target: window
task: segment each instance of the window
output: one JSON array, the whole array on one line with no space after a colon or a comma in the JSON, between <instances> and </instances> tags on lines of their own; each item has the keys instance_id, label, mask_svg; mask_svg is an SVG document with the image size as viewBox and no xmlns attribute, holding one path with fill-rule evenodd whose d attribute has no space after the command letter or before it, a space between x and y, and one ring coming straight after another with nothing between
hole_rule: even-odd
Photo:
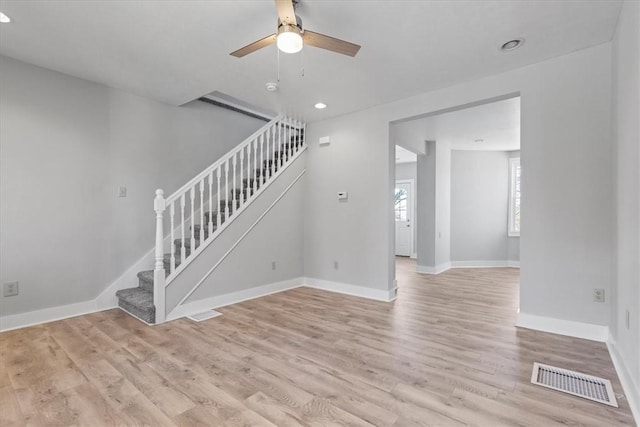
<instances>
[{"instance_id":1,"label":"window","mask_svg":"<svg viewBox=\"0 0 640 427\"><path fill-rule=\"evenodd\" d=\"M407 189L395 188L395 202L394 206L395 212L395 221L407 221Z\"/></svg>"},{"instance_id":2,"label":"window","mask_svg":"<svg viewBox=\"0 0 640 427\"><path fill-rule=\"evenodd\" d=\"M520 157L516 158L511 158L509 161L509 171L510 175L509 186L510 190L509 199L508 236L520 236L521 216L521 172Z\"/></svg>"}]
</instances>

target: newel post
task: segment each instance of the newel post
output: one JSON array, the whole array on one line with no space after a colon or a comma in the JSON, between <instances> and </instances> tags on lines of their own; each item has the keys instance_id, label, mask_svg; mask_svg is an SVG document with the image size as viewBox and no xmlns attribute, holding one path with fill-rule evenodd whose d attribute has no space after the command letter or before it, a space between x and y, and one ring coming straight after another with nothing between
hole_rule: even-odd
<instances>
[{"instance_id":1,"label":"newel post","mask_svg":"<svg viewBox=\"0 0 640 427\"><path fill-rule=\"evenodd\" d=\"M156 227L155 250L154 285L154 303L156 311L155 324L164 323L165 319L166 306L165 305L165 280L164 257L163 214L166 208L166 202L164 198L164 193L162 189L157 189L154 201L154 209L156 213Z\"/></svg>"}]
</instances>

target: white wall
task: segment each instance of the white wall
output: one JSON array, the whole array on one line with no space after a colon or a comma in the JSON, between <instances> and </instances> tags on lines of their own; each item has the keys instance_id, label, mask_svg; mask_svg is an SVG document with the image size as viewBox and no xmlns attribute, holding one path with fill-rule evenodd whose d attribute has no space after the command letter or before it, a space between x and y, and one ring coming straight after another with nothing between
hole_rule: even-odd
<instances>
[{"instance_id":1,"label":"white wall","mask_svg":"<svg viewBox=\"0 0 640 427\"><path fill-rule=\"evenodd\" d=\"M389 231L393 220L390 201L395 174L391 178L389 123L407 118L492 98L521 94L523 183L523 227L521 239L521 312L535 315L603 325L609 322L609 304L592 302L592 289L601 286L608 292L611 272L611 157L610 134L611 44L604 44L523 68L446 88L348 115L309 124L308 134L313 145L321 136L330 135L334 142L329 150L312 146L309 152L308 201L305 219L305 268L315 277L379 288L392 286L393 268L389 262L394 251L393 233ZM349 190L353 203L345 207L337 204L334 193L340 189ZM338 256L348 271L333 270L331 260Z\"/></svg>"},{"instance_id":2,"label":"white wall","mask_svg":"<svg viewBox=\"0 0 640 427\"><path fill-rule=\"evenodd\" d=\"M0 282L20 281L20 296L0 299L0 313L4 316L93 299L130 266L152 248L154 241L154 214L152 209L154 190L162 186L168 195L194 175L260 127L264 122L197 101L182 107L173 107L5 57L0 57L0 184L1 188L0 211ZM117 187L127 185L127 198L117 198Z\"/></svg>"},{"instance_id":3,"label":"white wall","mask_svg":"<svg viewBox=\"0 0 640 427\"><path fill-rule=\"evenodd\" d=\"M614 344L614 351L627 372L631 390L635 387L635 395L627 396L632 404L635 400L636 417L640 416L640 224L640 37L640 4L636 1L626 1L623 5L613 43L613 178L614 242L613 283L611 295L612 304L610 329ZM626 310L630 312L630 326L626 327Z\"/></svg>"},{"instance_id":4,"label":"white wall","mask_svg":"<svg viewBox=\"0 0 640 427\"><path fill-rule=\"evenodd\" d=\"M507 227L508 209L509 173L508 154L503 151L468 151L452 150L451 161L451 262L498 261L508 261L508 231Z\"/></svg>"}]
</instances>

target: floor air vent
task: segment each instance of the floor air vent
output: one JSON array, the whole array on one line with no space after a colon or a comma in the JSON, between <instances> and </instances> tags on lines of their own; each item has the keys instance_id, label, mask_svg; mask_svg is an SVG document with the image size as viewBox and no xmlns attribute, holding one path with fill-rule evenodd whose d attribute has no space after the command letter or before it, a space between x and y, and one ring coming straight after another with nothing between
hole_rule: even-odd
<instances>
[{"instance_id":1,"label":"floor air vent","mask_svg":"<svg viewBox=\"0 0 640 427\"><path fill-rule=\"evenodd\" d=\"M207 310L207 311L195 314L189 315L187 317L192 320L198 322L199 322L216 317L221 315L223 314L214 310Z\"/></svg>"},{"instance_id":2,"label":"floor air vent","mask_svg":"<svg viewBox=\"0 0 640 427\"><path fill-rule=\"evenodd\" d=\"M551 366L538 363L534 363L531 382L538 385L594 401L611 406L618 407L618 405L610 381L605 379Z\"/></svg>"}]
</instances>

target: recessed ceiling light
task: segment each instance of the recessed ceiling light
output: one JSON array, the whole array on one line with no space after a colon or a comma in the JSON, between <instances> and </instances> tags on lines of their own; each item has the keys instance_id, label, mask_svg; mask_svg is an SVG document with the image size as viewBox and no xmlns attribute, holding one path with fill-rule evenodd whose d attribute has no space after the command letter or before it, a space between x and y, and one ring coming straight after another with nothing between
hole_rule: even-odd
<instances>
[{"instance_id":1,"label":"recessed ceiling light","mask_svg":"<svg viewBox=\"0 0 640 427\"><path fill-rule=\"evenodd\" d=\"M0 23L9 23L11 22L11 18L5 14L1 12L0 13Z\"/></svg>"},{"instance_id":2,"label":"recessed ceiling light","mask_svg":"<svg viewBox=\"0 0 640 427\"><path fill-rule=\"evenodd\" d=\"M314 105L314 107L317 109L324 109L328 106L327 105L321 102L319 102Z\"/></svg>"},{"instance_id":3,"label":"recessed ceiling light","mask_svg":"<svg viewBox=\"0 0 640 427\"><path fill-rule=\"evenodd\" d=\"M524 40L525 39L521 38L519 39L515 39L508 41L501 46L501 50L505 52L512 51L520 47L524 44Z\"/></svg>"}]
</instances>

